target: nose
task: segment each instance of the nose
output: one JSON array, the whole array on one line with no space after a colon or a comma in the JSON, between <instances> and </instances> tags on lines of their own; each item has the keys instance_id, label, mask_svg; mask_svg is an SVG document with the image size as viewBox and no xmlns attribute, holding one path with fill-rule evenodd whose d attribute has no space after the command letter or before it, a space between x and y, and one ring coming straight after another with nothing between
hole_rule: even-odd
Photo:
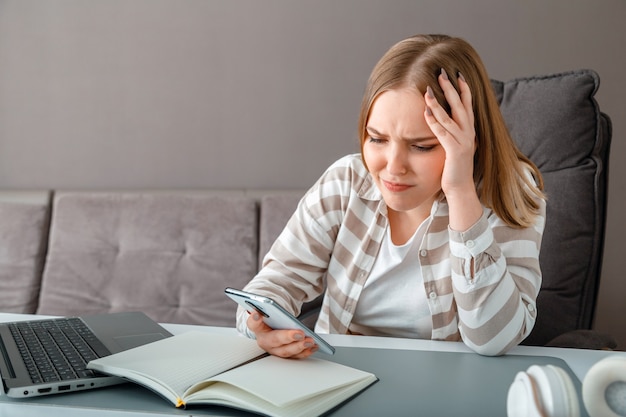
<instances>
[{"instance_id":1,"label":"nose","mask_svg":"<svg viewBox=\"0 0 626 417\"><path fill-rule=\"evenodd\" d=\"M398 176L403 175L407 173L407 152L399 146L390 146L387 158L387 170L390 174L394 176Z\"/></svg>"}]
</instances>

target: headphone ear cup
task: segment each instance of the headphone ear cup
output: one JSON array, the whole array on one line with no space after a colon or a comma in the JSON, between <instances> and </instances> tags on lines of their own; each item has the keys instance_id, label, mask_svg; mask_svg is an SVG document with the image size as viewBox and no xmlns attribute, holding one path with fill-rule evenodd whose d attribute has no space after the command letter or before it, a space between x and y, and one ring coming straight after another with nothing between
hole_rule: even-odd
<instances>
[{"instance_id":1,"label":"headphone ear cup","mask_svg":"<svg viewBox=\"0 0 626 417\"><path fill-rule=\"evenodd\" d=\"M507 417L580 417L579 403L575 388L571 379L567 373L558 367L550 365L543 366L533 365L525 372L519 372L509 390L507 401Z\"/></svg>"},{"instance_id":2,"label":"headphone ear cup","mask_svg":"<svg viewBox=\"0 0 626 417\"><path fill-rule=\"evenodd\" d=\"M552 372L555 380L559 380L553 385L555 386L554 395L559 397L560 406L563 410L567 410L561 415L566 416L573 416L580 417L580 411L579 398L572 380L570 376L562 368L552 365L548 365L544 368L546 372Z\"/></svg>"},{"instance_id":3,"label":"headphone ear cup","mask_svg":"<svg viewBox=\"0 0 626 417\"><path fill-rule=\"evenodd\" d=\"M525 372L518 372L515 377L509 389L507 397L507 417L542 417L542 407L535 381Z\"/></svg>"},{"instance_id":4,"label":"headphone ear cup","mask_svg":"<svg viewBox=\"0 0 626 417\"><path fill-rule=\"evenodd\" d=\"M622 356L611 356L597 362L588 372L583 381L582 395L585 406L590 417L619 417L626 416L626 357Z\"/></svg>"},{"instance_id":5,"label":"headphone ear cup","mask_svg":"<svg viewBox=\"0 0 626 417\"><path fill-rule=\"evenodd\" d=\"M580 410L578 396L572 381L568 374L561 368L551 365L547 365L543 366L533 365L527 371L537 382L538 387L546 416L553 417L580 417Z\"/></svg>"}]
</instances>

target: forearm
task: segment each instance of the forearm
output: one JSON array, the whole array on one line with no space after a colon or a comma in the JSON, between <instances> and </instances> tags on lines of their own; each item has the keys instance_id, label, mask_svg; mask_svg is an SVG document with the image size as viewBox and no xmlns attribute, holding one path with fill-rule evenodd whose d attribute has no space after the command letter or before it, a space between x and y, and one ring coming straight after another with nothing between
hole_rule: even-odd
<instances>
[{"instance_id":1,"label":"forearm","mask_svg":"<svg viewBox=\"0 0 626 417\"><path fill-rule=\"evenodd\" d=\"M484 208L478 197L474 183L473 182L461 190L454 192L447 192L446 199L449 209L449 226L452 230L460 232L466 231L478 222L482 215Z\"/></svg>"},{"instance_id":2,"label":"forearm","mask_svg":"<svg viewBox=\"0 0 626 417\"><path fill-rule=\"evenodd\" d=\"M490 225L485 214L475 225L465 232L461 233L450 230L451 244L453 289L459 317L459 328L466 344L479 353L489 355L501 354L524 339L531 332L536 316L536 299L541 283L541 275L538 258L544 218L539 218L540 227L524 229L512 229L496 221Z\"/></svg>"},{"instance_id":3,"label":"forearm","mask_svg":"<svg viewBox=\"0 0 626 417\"><path fill-rule=\"evenodd\" d=\"M314 236L314 231L309 228L305 230L303 225L312 223L303 217L302 207L289 222L284 230L273 245L263 262L263 266L257 275L245 286L244 290L269 297L273 299L284 308L295 316L299 315L303 303L315 299L324 289L323 277L328 265L328 259L322 259L313 253L329 252L318 240L304 238ZM246 333L247 328L246 324L247 316L239 312L237 316L237 326L240 332Z\"/></svg>"},{"instance_id":4,"label":"forearm","mask_svg":"<svg viewBox=\"0 0 626 417\"><path fill-rule=\"evenodd\" d=\"M535 297L529 297L518 289L511 278L503 278L495 289L486 289L489 293L484 296L483 300L474 300L475 305L468 301L468 310L459 305L466 302L457 303L459 319L459 328L462 339L466 345L479 354L491 356L504 354L511 348L519 344L531 332L536 319ZM455 291L455 296L457 300L464 298Z\"/></svg>"}]
</instances>

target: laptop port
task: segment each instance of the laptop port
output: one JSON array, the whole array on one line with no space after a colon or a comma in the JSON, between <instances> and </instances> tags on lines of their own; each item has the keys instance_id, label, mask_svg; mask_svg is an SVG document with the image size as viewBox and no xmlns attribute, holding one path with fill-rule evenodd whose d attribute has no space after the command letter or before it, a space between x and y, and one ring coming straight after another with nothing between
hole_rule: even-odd
<instances>
[{"instance_id":1,"label":"laptop port","mask_svg":"<svg viewBox=\"0 0 626 417\"><path fill-rule=\"evenodd\" d=\"M70 389L70 385L69 384L67 385L62 385L58 387L58 391L66 391Z\"/></svg>"},{"instance_id":2,"label":"laptop port","mask_svg":"<svg viewBox=\"0 0 626 417\"><path fill-rule=\"evenodd\" d=\"M42 394L51 392L52 388L48 387L49 388L42 388L38 389L38 393L41 393Z\"/></svg>"}]
</instances>

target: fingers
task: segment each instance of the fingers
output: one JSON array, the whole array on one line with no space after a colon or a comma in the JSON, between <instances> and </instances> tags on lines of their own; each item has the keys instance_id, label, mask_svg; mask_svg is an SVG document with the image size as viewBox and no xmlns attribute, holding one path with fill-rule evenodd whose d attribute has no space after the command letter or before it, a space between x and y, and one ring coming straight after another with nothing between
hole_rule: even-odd
<instances>
[{"instance_id":1,"label":"fingers","mask_svg":"<svg viewBox=\"0 0 626 417\"><path fill-rule=\"evenodd\" d=\"M444 93L446 100L450 106L452 111L452 116L458 123L463 124L467 121L467 117L472 111L472 102L470 90L461 73L459 73L457 78L458 92L454 87L446 71L442 67L438 81Z\"/></svg>"},{"instance_id":2,"label":"fingers","mask_svg":"<svg viewBox=\"0 0 626 417\"><path fill-rule=\"evenodd\" d=\"M452 115L454 117L460 104L462 106L461 101L459 94L452 84L446 71L442 68L439 75L438 80L440 87L441 87L447 102L450 106Z\"/></svg>"},{"instance_id":3,"label":"fingers","mask_svg":"<svg viewBox=\"0 0 626 417\"><path fill-rule=\"evenodd\" d=\"M446 72L442 67L438 80L447 102L450 106L452 117L450 117L443 107L438 103L430 87L427 90L425 97L427 108L430 112L426 111L427 120L431 123L438 123L455 136L461 130L465 130L474 126L474 113L472 107L472 96L469 87L460 73L457 82L459 90L458 93Z\"/></svg>"},{"instance_id":4,"label":"fingers","mask_svg":"<svg viewBox=\"0 0 626 417\"><path fill-rule=\"evenodd\" d=\"M460 95L463 106L465 108L466 112L470 117L470 122L473 127L474 119L474 115L472 103L472 98L471 91L463 75L459 71L457 84L460 91Z\"/></svg>"},{"instance_id":5,"label":"fingers","mask_svg":"<svg viewBox=\"0 0 626 417\"><path fill-rule=\"evenodd\" d=\"M250 314L246 322L249 330L256 334L263 332L270 331L272 330L261 318L259 313Z\"/></svg>"},{"instance_id":6,"label":"fingers","mask_svg":"<svg viewBox=\"0 0 626 417\"><path fill-rule=\"evenodd\" d=\"M424 116L427 123L432 131L437 137L444 147L448 141L453 141L458 133L458 127L438 102L430 86L428 86L425 98L426 106Z\"/></svg>"},{"instance_id":7,"label":"fingers","mask_svg":"<svg viewBox=\"0 0 626 417\"><path fill-rule=\"evenodd\" d=\"M441 180L442 190L448 199L452 198L455 194L465 196L470 189L475 189L473 174L474 155L476 148L476 133L474 125L474 118L470 88L461 75L457 78L458 92L453 86L447 74L443 70L437 80L451 109L451 116L438 102L430 85L424 97L426 106L424 117L428 125L439 141L445 151L445 162Z\"/></svg>"},{"instance_id":8,"label":"fingers","mask_svg":"<svg viewBox=\"0 0 626 417\"><path fill-rule=\"evenodd\" d=\"M275 330L265 324L258 313L254 313L249 316L247 322L248 328L255 334L258 345L267 352L273 355L285 358L305 358L311 355L317 351L318 347L311 338L306 337L302 331L298 330Z\"/></svg>"},{"instance_id":9,"label":"fingers","mask_svg":"<svg viewBox=\"0 0 626 417\"><path fill-rule=\"evenodd\" d=\"M438 81L444 93L445 98L450 106L452 116L448 115L444 108L438 102L433 92L432 88L428 87L425 96L426 107L424 116L431 129L440 140L449 140L453 137L457 142L462 141L466 138L472 141L475 135L474 130L474 118L471 92L467 83L460 72L457 81L459 93L454 87L449 78L448 74L442 69Z\"/></svg>"}]
</instances>

